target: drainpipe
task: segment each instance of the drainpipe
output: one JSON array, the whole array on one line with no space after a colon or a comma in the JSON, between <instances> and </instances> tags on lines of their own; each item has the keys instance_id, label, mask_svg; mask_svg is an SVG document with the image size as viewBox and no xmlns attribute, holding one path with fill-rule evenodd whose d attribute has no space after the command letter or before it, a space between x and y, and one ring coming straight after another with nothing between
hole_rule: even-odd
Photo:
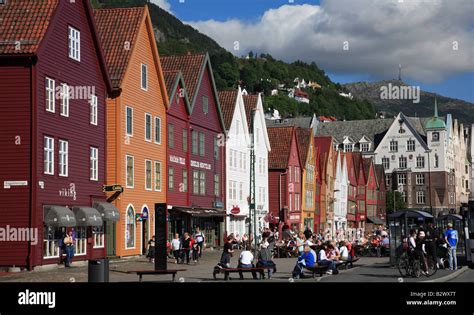
<instances>
[{"instance_id":1,"label":"drainpipe","mask_svg":"<svg viewBox=\"0 0 474 315\"><path fill-rule=\"evenodd\" d=\"M284 173L280 173L279 176L279 223L281 222L281 216L280 216L283 212L282 211L282 190L281 179L282 175L284 175L286 176L288 172L288 170L287 169ZM281 229L281 225L279 224L279 233L280 237L282 236L281 233L282 233Z\"/></svg>"}]
</instances>

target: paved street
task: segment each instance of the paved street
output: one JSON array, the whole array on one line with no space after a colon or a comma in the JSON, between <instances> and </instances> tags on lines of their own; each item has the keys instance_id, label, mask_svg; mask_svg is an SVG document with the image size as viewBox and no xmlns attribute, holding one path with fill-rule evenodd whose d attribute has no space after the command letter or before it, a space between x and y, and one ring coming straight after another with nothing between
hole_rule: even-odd
<instances>
[{"instance_id":1,"label":"paved street","mask_svg":"<svg viewBox=\"0 0 474 315\"><path fill-rule=\"evenodd\" d=\"M317 277L315 281L311 278L297 280L307 282L397 282L438 281L469 282L474 282L474 270L468 269L456 272L459 276L453 279L443 279L454 274L447 270L439 270L434 277L422 277L418 279L410 278L401 278L397 269L389 267L389 258L382 258L362 257L352 269L343 270L336 276L325 275L321 278ZM87 282L87 264L79 263L68 269L61 267L50 270L0 275L0 282ZM178 273L177 279L187 282L200 282L213 281L212 272L214 265L219 259L221 253L217 251L206 251L204 256L197 264L183 265L176 265L170 261L168 269L187 269L187 271ZM116 259L110 261L110 282L121 282L138 281L138 276L124 273L129 270L152 270L154 266L142 257L133 257L131 258ZM288 282L296 260L292 258L274 259L277 266L277 272L271 280L263 280L274 282ZM144 276L143 281L167 282L171 280L171 275ZM244 274L245 282L252 281L250 273ZM236 252L232 261L232 266L236 266L238 256ZM230 276L237 281L238 273ZM222 280L224 275L220 274L217 279Z\"/></svg>"}]
</instances>

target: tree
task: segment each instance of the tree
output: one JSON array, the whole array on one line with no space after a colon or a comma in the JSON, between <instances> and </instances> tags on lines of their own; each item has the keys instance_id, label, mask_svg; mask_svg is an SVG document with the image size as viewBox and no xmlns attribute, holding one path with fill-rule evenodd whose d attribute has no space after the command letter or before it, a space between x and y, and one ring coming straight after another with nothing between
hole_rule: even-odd
<instances>
[{"instance_id":1,"label":"tree","mask_svg":"<svg viewBox=\"0 0 474 315\"><path fill-rule=\"evenodd\" d=\"M394 211L394 195L393 195L395 192L395 202L396 208L395 206L395 211L406 209L407 206L403 198L401 193L397 191L388 191L386 195L386 212L387 214L395 212Z\"/></svg>"}]
</instances>

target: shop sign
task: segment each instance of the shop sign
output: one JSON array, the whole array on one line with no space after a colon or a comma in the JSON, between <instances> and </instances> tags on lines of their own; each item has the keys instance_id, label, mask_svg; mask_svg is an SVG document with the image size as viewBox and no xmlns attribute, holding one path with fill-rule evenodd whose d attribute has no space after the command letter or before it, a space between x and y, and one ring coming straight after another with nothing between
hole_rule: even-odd
<instances>
[{"instance_id":1,"label":"shop sign","mask_svg":"<svg viewBox=\"0 0 474 315\"><path fill-rule=\"evenodd\" d=\"M71 183L68 188L63 188L59 190L59 196L61 197L72 198L75 202L76 198L76 193L75 184L73 183Z\"/></svg>"}]
</instances>

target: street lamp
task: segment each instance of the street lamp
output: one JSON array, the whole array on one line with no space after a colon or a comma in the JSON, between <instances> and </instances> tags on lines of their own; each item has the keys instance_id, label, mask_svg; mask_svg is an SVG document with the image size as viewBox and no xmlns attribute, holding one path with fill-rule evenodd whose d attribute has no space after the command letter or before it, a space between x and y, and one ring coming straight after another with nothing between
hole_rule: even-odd
<instances>
[{"instance_id":1,"label":"street lamp","mask_svg":"<svg viewBox=\"0 0 474 315\"><path fill-rule=\"evenodd\" d=\"M252 213L253 215L253 229L254 251L255 256L257 252L257 245L258 247L257 241L256 228L257 222L256 218L255 195L255 147L254 122L255 112L259 109L254 107L251 111L250 124L250 187L249 210L249 243L250 241L250 237L252 234Z\"/></svg>"},{"instance_id":2,"label":"street lamp","mask_svg":"<svg viewBox=\"0 0 474 315\"><path fill-rule=\"evenodd\" d=\"M431 184L431 177L430 160L430 154L432 150L430 149L429 149L424 152L428 154L428 176L429 198L430 214L433 215L432 200L432 196L431 189L432 191Z\"/></svg>"}]
</instances>

